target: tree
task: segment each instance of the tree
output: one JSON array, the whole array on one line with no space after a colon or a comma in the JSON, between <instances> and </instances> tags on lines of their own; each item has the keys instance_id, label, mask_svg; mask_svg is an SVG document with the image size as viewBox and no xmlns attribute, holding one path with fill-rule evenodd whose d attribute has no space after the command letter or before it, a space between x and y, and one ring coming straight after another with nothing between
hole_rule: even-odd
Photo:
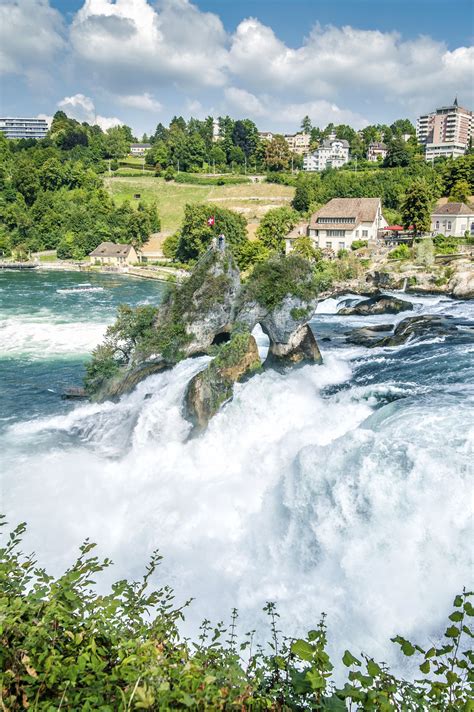
<instances>
[{"instance_id":1,"label":"tree","mask_svg":"<svg viewBox=\"0 0 474 712\"><path fill-rule=\"evenodd\" d=\"M415 235L429 231L431 226L431 209L432 199L428 185L424 180L420 179L414 181L406 193L401 206L401 211L403 224L406 229L410 226L413 226L413 231Z\"/></svg>"},{"instance_id":2,"label":"tree","mask_svg":"<svg viewBox=\"0 0 474 712\"><path fill-rule=\"evenodd\" d=\"M316 197L316 192L314 182L308 178L304 177L299 179L296 185L295 194L291 203L293 208L299 212L304 213L309 210ZM316 177L320 180L319 176Z\"/></svg>"},{"instance_id":3,"label":"tree","mask_svg":"<svg viewBox=\"0 0 474 712\"><path fill-rule=\"evenodd\" d=\"M232 135L232 140L235 146L241 148L247 159L254 154L259 140L258 130L255 124L249 119L245 119L243 120L237 120L233 126Z\"/></svg>"},{"instance_id":4,"label":"tree","mask_svg":"<svg viewBox=\"0 0 474 712\"><path fill-rule=\"evenodd\" d=\"M397 136L392 139L388 145L388 151L383 163L384 167L404 167L410 165L412 155L404 139L399 136Z\"/></svg>"},{"instance_id":5,"label":"tree","mask_svg":"<svg viewBox=\"0 0 474 712\"><path fill-rule=\"evenodd\" d=\"M456 182L452 188L451 193L449 197L449 202L457 202L468 203L470 199L471 191L470 185L467 180L461 179Z\"/></svg>"},{"instance_id":6,"label":"tree","mask_svg":"<svg viewBox=\"0 0 474 712\"><path fill-rule=\"evenodd\" d=\"M290 164L291 154L287 143L285 139L282 135L275 135L272 140L267 143L265 153L265 161L267 169L271 171L281 171L288 170Z\"/></svg>"},{"instance_id":7,"label":"tree","mask_svg":"<svg viewBox=\"0 0 474 712\"><path fill-rule=\"evenodd\" d=\"M283 207L275 208L268 211L261 220L256 232L257 237L266 248L283 253L285 249L285 238L289 231L295 226L298 221L298 215L295 210L285 206Z\"/></svg>"},{"instance_id":8,"label":"tree","mask_svg":"<svg viewBox=\"0 0 474 712\"><path fill-rule=\"evenodd\" d=\"M44 190L54 191L59 189L64 184L65 178L65 174L61 163L55 156L46 161L41 167L39 171L39 179L41 186Z\"/></svg>"},{"instance_id":9,"label":"tree","mask_svg":"<svg viewBox=\"0 0 474 712\"><path fill-rule=\"evenodd\" d=\"M312 125L310 117L307 115L302 119L301 124L301 128L302 132L306 134L310 134L312 129Z\"/></svg>"},{"instance_id":10,"label":"tree","mask_svg":"<svg viewBox=\"0 0 474 712\"><path fill-rule=\"evenodd\" d=\"M294 240L292 248L292 253L301 257L309 261L320 261L322 258L322 253L320 249L314 247L314 244L310 237L306 235L301 235Z\"/></svg>"},{"instance_id":11,"label":"tree","mask_svg":"<svg viewBox=\"0 0 474 712\"><path fill-rule=\"evenodd\" d=\"M235 258L239 263L241 247L247 242L246 222L243 216L221 206L207 203L186 205L183 222L179 232L180 237L176 254L177 258L184 262L196 259L205 252L211 242L212 238L222 233L230 246ZM214 217L214 225L208 225L208 219Z\"/></svg>"},{"instance_id":12,"label":"tree","mask_svg":"<svg viewBox=\"0 0 474 712\"><path fill-rule=\"evenodd\" d=\"M408 133L411 137L416 135L416 131L414 126L409 119L404 119L397 119L395 122L391 124L390 128L393 134L396 135L401 136Z\"/></svg>"},{"instance_id":13,"label":"tree","mask_svg":"<svg viewBox=\"0 0 474 712\"><path fill-rule=\"evenodd\" d=\"M130 140L128 136L129 128L122 126L116 126L108 129L104 137L104 158L113 158L117 159L122 158L130 152Z\"/></svg>"}]
</instances>

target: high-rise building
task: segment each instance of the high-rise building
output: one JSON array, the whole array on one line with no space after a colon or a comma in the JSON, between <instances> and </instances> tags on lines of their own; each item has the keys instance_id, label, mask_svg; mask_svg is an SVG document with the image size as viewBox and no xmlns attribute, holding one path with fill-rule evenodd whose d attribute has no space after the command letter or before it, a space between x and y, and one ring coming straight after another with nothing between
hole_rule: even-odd
<instances>
[{"instance_id":1,"label":"high-rise building","mask_svg":"<svg viewBox=\"0 0 474 712\"><path fill-rule=\"evenodd\" d=\"M45 137L48 131L48 125L45 119L35 118L13 118L0 118L0 131L9 139L41 139Z\"/></svg>"},{"instance_id":2,"label":"high-rise building","mask_svg":"<svg viewBox=\"0 0 474 712\"><path fill-rule=\"evenodd\" d=\"M441 156L450 157L456 157L464 154L468 147L474 131L474 117L473 112L458 105L456 98L452 105L441 107L430 113L420 116L417 121L416 131L418 140L425 145L425 155L427 162Z\"/></svg>"}]
</instances>

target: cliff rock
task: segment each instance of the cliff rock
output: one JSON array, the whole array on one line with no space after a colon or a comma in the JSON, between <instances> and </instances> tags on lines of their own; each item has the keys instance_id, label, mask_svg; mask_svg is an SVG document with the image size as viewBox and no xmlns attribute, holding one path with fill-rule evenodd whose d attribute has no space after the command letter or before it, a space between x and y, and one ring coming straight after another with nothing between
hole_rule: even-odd
<instances>
[{"instance_id":1,"label":"cliff rock","mask_svg":"<svg viewBox=\"0 0 474 712\"><path fill-rule=\"evenodd\" d=\"M338 311L338 315L359 315L363 316L367 315L386 314L384 313L393 314L413 309L413 304L407 301L385 295L379 295L360 302L352 306L344 307Z\"/></svg>"}]
</instances>

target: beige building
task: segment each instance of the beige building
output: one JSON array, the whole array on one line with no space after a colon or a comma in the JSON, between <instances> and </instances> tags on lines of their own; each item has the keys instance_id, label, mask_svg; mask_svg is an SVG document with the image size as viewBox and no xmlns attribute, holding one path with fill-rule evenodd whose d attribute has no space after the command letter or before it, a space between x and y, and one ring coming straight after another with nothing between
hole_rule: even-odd
<instances>
[{"instance_id":1,"label":"beige building","mask_svg":"<svg viewBox=\"0 0 474 712\"><path fill-rule=\"evenodd\" d=\"M388 151L387 147L384 143L380 142L373 142L369 144L367 155L367 160L373 162L382 161L386 156Z\"/></svg>"},{"instance_id":2,"label":"beige building","mask_svg":"<svg viewBox=\"0 0 474 712\"><path fill-rule=\"evenodd\" d=\"M463 203L457 202L449 202L435 208L431 215L431 229L433 233L463 237L467 231L472 237L474 234L474 206L469 206Z\"/></svg>"},{"instance_id":3,"label":"beige building","mask_svg":"<svg viewBox=\"0 0 474 712\"><path fill-rule=\"evenodd\" d=\"M92 252L91 252L89 256L93 264L114 266L119 267L123 267L138 262L138 256L133 246L128 244L118 244L111 242L103 242Z\"/></svg>"},{"instance_id":4,"label":"beige building","mask_svg":"<svg viewBox=\"0 0 474 712\"><path fill-rule=\"evenodd\" d=\"M300 155L304 155L309 152L311 139L310 134L301 132L294 134L285 134L284 137L291 151Z\"/></svg>"},{"instance_id":5,"label":"beige building","mask_svg":"<svg viewBox=\"0 0 474 712\"><path fill-rule=\"evenodd\" d=\"M312 215L308 225L297 226L302 230L312 239L315 247L331 250L336 253L340 250L349 248L354 241L376 239L379 230L388 224L382 214L381 198L334 198ZM295 228L286 238L286 252L292 252L292 242L303 233Z\"/></svg>"},{"instance_id":6,"label":"beige building","mask_svg":"<svg viewBox=\"0 0 474 712\"><path fill-rule=\"evenodd\" d=\"M440 107L431 113L418 117L416 131L418 140L425 145L425 159L430 161L438 157L456 157L464 154L474 133L474 119L473 112L458 105L456 98L451 106Z\"/></svg>"}]
</instances>

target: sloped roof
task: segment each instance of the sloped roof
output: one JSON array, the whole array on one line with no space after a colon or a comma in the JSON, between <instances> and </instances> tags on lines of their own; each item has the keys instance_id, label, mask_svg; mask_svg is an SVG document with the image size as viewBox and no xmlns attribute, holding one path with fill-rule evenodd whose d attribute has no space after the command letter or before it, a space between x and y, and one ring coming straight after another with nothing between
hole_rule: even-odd
<instances>
[{"instance_id":1,"label":"sloped roof","mask_svg":"<svg viewBox=\"0 0 474 712\"><path fill-rule=\"evenodd\" d=\"M331 139L325 139L321 142L320 147L329 148L331 148L333 143L338 142L342 144L343 146L348 148L350 144L349 143L348 141L344 139L340 139L336 137L337 138Z\"/></svg>"},{"instance_id":2,"label":"sloped roof","mask_svg":"<svg viewBox=\"0 0 474 712\"><path fill-rule=\"evenodd\" d=\"M151 148L151 144L149 143L131 143L131 148L143 148L147 149Z\"/></svg>"},{"instance_id":3,"label":"sloped roof","mask_svg":"<svg viewBox=\"0 0 474 712\"><path fill-rule=\"evenodd\" d=\"M128 244L118 244L111 242L103 242L92 252L91 252L89 256L94 257L127 257L132 249L132 245Z\"/></svg>"},{"instance_id":4,"label":"sloped roof","mask_svg":"<svg viewBox=\"0 0 474 712\"><path fill-rule=\"evenodd\" d=\"M433 215L469 215L474 213L474 207L470 207L462 202L449 202L437 207L433 210Z\"/></svg>"},{"instance_id":5,"label":"sloped roof","mask_svg":"<svg viewBox=\"0 0 474 712\"><path fill-rule=\"evenodd\" d=\"M148 240L144 243L140 249L140 251L143 255L160 253L162 255L162 249L163 243L166 238L171 233L167 232L159 232L151 234Z\"/></svg>"},{"instance_id":6,"label":"sloped roof","mask_svg":"<svg viewBox=\"0 0 474 712\"><path fill-rule=\"evenodd\" d=\"M381 202L380 198L334 198L316 212L311 215L310 226L313 228L318 227L331 229L332 224L328 223L318 223L318 218L349 218L354 219L354 222L342 223L335 223L333 224L336 229L351 229L362 222L372 222L376 219L377 212Z\"/></svg>"},{"instance_id":7,"label":"sloped roof","mask_svg":"<svg viewBox=\"0 0 474 712\"><path fill-rule=\"evenodd\" d=\"M307 235L308 222L300 222L285 236L289 239L295 239L298 237Z\"/></svg>"}]
</instances>

